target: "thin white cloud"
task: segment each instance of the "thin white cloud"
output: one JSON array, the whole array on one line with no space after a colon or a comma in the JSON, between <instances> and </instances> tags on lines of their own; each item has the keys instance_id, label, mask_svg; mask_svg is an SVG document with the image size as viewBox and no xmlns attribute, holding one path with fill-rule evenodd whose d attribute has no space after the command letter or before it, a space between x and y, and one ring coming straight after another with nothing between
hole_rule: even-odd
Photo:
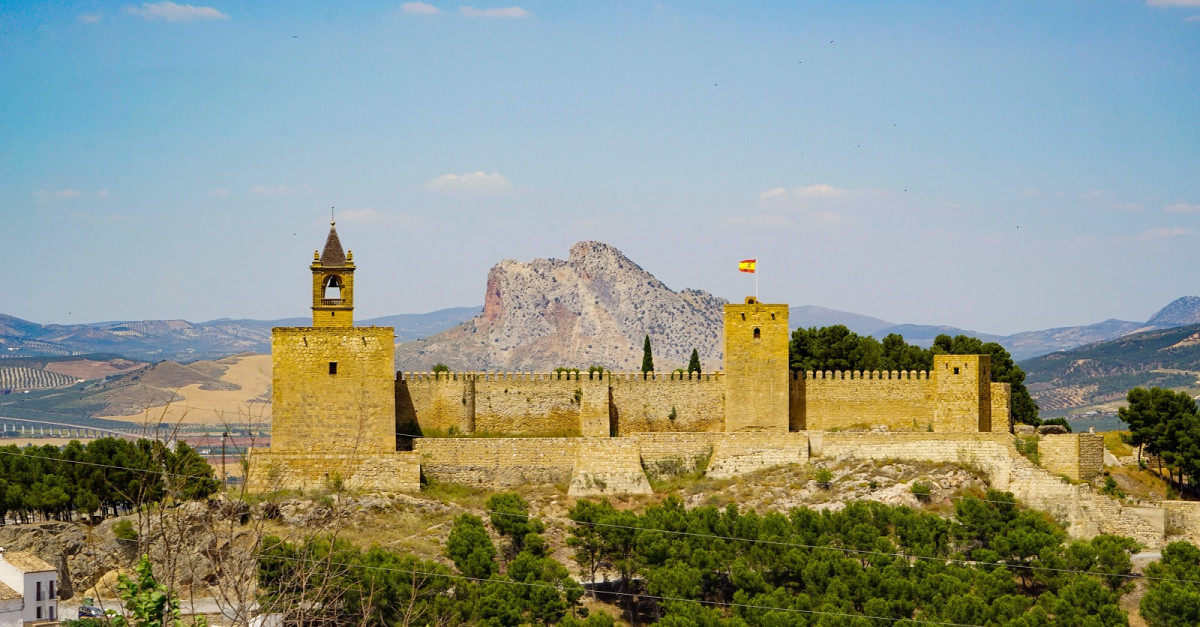
<instances>
[{"instance_id":1,"label":"thin white cloud","mask_svg":"<svg viewBox=\"0 0 1200 627\"><path fill-rule=\"evenodd\" d=\"M73 199L78 198L82 195L79 191L69 188L65 189L53 191L39 190L35 192L35 195L40 198L67 199Z\"/></svg>"},{"instance_id":2,"label":"thin white cloud","mask_svg":"<svg viewBox=\"0 0 1200 627\"><path fill-rule=\"evenodd\" d=\"M501 175L497 173L488 174L482 171L477 171L472 173L457 174L449 173L438 177L425 184L427 189L435 191L491 194L506 193L513 190L512 185Z\"/></svg>"},{"instance_id":3,"label":"thin white cloud","mask_svg":"<svg viewBox=\"0 0 1200 627\"><path fill-rule=\"evenodd\" d=\"M369 208L363 209L350 209L337 211L337 221L349 223L377 225L395 224L409 226L414 226L421 223L421 219L404 214L385 214Z\"/></svg>"},{"instance_id":4,"label":"thin white cloud","mask_svg":"<svg viewBox=\"0 0 1200 627\"><path fill-rule=\"evenodd\" d=\"M884 194L886 190L864 189L846 189L823 183L819 183L795 188L789 190L782 187L773 188L759 194L759 201L767 203L789 201L847 200Z\"/></svg>"},{"instance_id":5,"label":"thin white cloud","mask_svg":"<svg viewBox=\"0 0 1200 627\"><path fill-rule=\"evenodd\" d=\"M100 14L82 14L77 17L77 21L88 23L96 23L101 21L102 17Z\"/></svg>"},{"instance_id":6,"label":"thin white cloud","mask_svg":"<svg viewBox=\"0 0 1200 627\"><path fill-rule=\"evenodd\" d=\"M1157 7L1200 7L1200 0L1147 0L1147 5Z\"/></svg>"},{"instance_id":7,"label":"thin white cloud","mask_svg":"<svg viewBox=\"0 0 1200 627\"><path fill-rule=\"evenodd\" d=\"M785 216L770 214L759 214L761 215L739 216L731 216L720 219L717 225L723 228L764 229L771 229L788 228L793 226L793 222Z\"/></svg>"},{"instance_id":8,"label":"thin white cloud","mask_svg":"<svg viewBox=\"0 0 1200 627\"><path fill-rule=\"evenodd\" d=\"M116 214L110 215L96 215L79 212L72 212L69 216L77 220L94 223L117 222L137 222L142 220L136 217Z\"/></svg>"},{"instance_id":9,"label":"thin white cloud","mask_svg":"<svg viewBox=\"0 0 1200 627\"><path fill-rule=\"evenodd\" d=\"M294 188L283 185L273 186L257 185L250 188L250 193L255 195L273 197L287 196L312 193L313 189L306 184L298 188Z\"/></svg>"},{"instance_id":10,"label":"thin white cloud","mask_svg":"<svg viewBox=\"0 0 1200 627\"><path fill-rule=\"evenodd\" d=\"M229 16L212 7L198 6L186 4L181 5L167 0L156 3L143 3L140 7L132 6L126 6L123 10L128 13L139 16L147 20L161 20L173 22L183 22L197 20L229 20Z\"/></svg>"},{"instance_id":11,"label":"thin white cloud","mask_svg":"<svg viewBox=\"0 0 1200 627\"><path fill-rule=\"evenodd\" d=\"M1186 17L1185 20L1187 22L1200 22L1200 15L1191 15L1193 16Z\"/></svg>"},{"instance_id":12,"label":"thin white cloud","mask_svg":"<svg viewBox=\"0 0 1200 627\"><path fill-rule=\"evenodd\" d=\"M1164 211L1171 213L1181 213L1185 214L1190 213L1200 213L1200 204L1178 203L1164 207Z\"/></svg>"},{"instance_id":13,"label":"thin white cloud","mask_svg":"<svg viewBox=\"0 0 1200 627\"><path fill-rule=\"evenodd\" d=\"M100 190L96 193L96 197L103 199L109 198L110 194L109 190L105 188Z\"/></svg>"},{"instance_id":14,"label":"thin white cloud","mask_svg":"<svg viewBox=\"0 0 1200 627\"><path fill-rule=\"evenodd\" d=\"M465 6L460 8L461 14L467 17L478 18L501 18L518 19L531 17L532 13L520 7L515 6L503 8L485 9L479 9Z\"/></svg>"},{"instance_id":15,"label":"thin white cloud","mask_svg":"<svg viewBox=\"0 0 1200 627\"><path fill-rule=\"evenodd\" d=\"M224 188L217 188L209 190L208 194L211 196L216 196L220 197L229 196L230 194L229 190Z\"/></svg>"},{"instance_id":16,"label":"thin white cloud","mask_svg":"<svg viewBox=\"0 0 1200 627\"><path fill-rule=\"evenodd\" d=\"M1150 229L1139 235L1137 239L1143 243L1185 236L1195 236L1197 232L1193 229L1185 227L1157 227L1159 228Z\"/></svg>"},{"instance_id":17,"label":"thin white cloud","mask_svg":"<svg viewBox=\"0 0 1200 627\"><path fill-rule=\"evenodd\" d=\"M805 215L806 223L812 226L821 227L846 227L859 225L862 222L858 219L841 213L828 211L820 211Z\"/></svg>"},{"instance_id":18,"label":"thin white cloud","mask_svg":"<svg viewBox=\"0 0 1200 627\"><path fill-rule=\"evenodd\" d=\"M416 15L433 15L441 13L442 11L436 7L423 2L415 1L413 2L407 2L401 5L401 9L404 13Z\"/></svg>"}]
</instances>

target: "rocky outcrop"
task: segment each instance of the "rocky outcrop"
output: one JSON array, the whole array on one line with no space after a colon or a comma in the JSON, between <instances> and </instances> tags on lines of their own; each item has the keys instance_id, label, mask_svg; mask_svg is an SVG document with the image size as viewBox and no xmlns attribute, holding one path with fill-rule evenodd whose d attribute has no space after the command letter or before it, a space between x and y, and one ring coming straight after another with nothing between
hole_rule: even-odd
<instances>
[{"instance_id":1,"label":"rocky outcrop","mask_svg":"<svg viewBox=\"0 0 1200 627\"><path fill-rule=\"evenodd\" d=\"M620 371L640 369L644 336L651 338L656 369L660 372L685 367L692 350L698 349L704 371L720 369L723 358L721 339L724 300L695 289L675 292L610 245L587 240L573 245L568 260L538 259L525 263L506 259L492 268L487 278L484 310L470 321L426 339L397 345L397 368L406 371L427 371L438 362L457 370L549 370L559 366L585 368L593 364Z\"/></svg>"}]
</instances>

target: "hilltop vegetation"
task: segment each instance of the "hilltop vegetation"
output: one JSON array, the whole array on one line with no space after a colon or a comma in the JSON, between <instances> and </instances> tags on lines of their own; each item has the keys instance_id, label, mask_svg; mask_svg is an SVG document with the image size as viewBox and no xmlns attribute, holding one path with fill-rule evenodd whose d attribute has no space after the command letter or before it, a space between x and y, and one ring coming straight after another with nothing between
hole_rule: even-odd
<instances>
[{"instance_id":1,"label":"hilltop vegetation","mask_svg":"<svg viewBox=\"0 0 1200 627\"><path fill-rule=\"evenodd\" d=\"M1200 324L1183 327L1143 332L1113 340L1027 360L1020 364L1026 370L1029 390L1043 409L1063 413L1071 409L1122 400L1129 390L1136 387L1154 387L1195 390L1200 372Z\"/></svg>"}]
</instances>

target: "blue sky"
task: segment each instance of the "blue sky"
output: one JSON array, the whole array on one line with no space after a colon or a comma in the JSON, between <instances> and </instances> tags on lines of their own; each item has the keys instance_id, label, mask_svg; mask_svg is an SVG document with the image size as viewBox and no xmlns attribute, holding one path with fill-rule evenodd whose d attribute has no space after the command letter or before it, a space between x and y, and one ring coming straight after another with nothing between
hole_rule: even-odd
<instances>
[{"instance_id":1,"label":"blue sky","mask_svg":"<svg viewBox=\"0 0 1200 627\"><path fill-rule=\"evenodd\" d=\"M762 300L839 308L902 322L937 323L1000 333L1121 318L1143 320L1175 297L1200 291L1200 0L875 3L616 2L600 3L237 2L201 0L199 4L103 2L0 3L0 110L1 312L44 323L156 318L283 317L308 315L308 262L326 234L330 207L336 207L339 234L358 262L357 314L359 318L482 303L486 270L503 258L565 257L573 242L593 238L613 244L674 289L693 286L736 301L754 289L735 262L757 256Z\"/></svg>"}]
</instances>

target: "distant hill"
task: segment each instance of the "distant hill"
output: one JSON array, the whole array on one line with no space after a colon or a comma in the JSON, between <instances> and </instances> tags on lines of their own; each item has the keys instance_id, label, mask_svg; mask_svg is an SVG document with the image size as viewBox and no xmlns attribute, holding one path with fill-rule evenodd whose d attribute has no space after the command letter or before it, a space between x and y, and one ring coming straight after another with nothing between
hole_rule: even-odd
<instances>
[{"instance_id":1,"label":"distant hill","mask_svg":"<svg viewBox=\"0 0 1200 627\"><path fill-rule=\"evenodd\" d=\"M240 353L269 353L270 335L272 327L311 325L310 316L275 320L247 320L221 319L199 323L176 320L157 320L66 325L42 325L0 313L0 358L46 356L65 356L95 353L113 353L130 358L151 361L169 360L187 362L205 359L217 359ZM359 326L395 326L398 340L409 340L427 336L471 318L480 311L481 307L460 307L419 314L404 314L357 321Z\"/></svg>"},{"instance_id":2,"label":"distant hill","mask_svg":"<svg viewBox=\"0 0 1200 627\"><path fill-rule=\"evenodd\" d=\"M1200 323L1182 327L1145 331L1102 342L1026 360L1020 363L1027 375L1025 383L1043 411L1048 414L1063 414L1073 409L1122 400L1130 388L1153 386L1188 389L1195 395L1200 389Z\"/></svg>"},{"instance_id":3,"label":"distant hill","mask_svg":"<svg viewBox=\"0 0 1200 627\"><path fill-rule=\"evenodd\" d=\"M1001 339L1000 343L1005 346L1017 361L1057 351L1066 350L1080 346L1109 340L1140 331L1148 330L1154 326L1145 323L1111 319L1098 323L1084 326L1064 327L1019 333Z\"/></svg>"},{"instance_id":4,"label":"distant hill","mask_svg":"<svg viewBox=\"0 0 1200 627\"><path fill-rule=\"evenodd\" d=\"M703 369L718 370L723 359L721 339L724 300L698 290L673 291L614 247L589 240L572 245L568 259L536 259L527 263L505 259L492 268L487 277L483 312L463 324L423 340L398 345L396 360L398 369L427 371L438 362L457 370L526 370L547 371L559 366L586 368L593 363L622 372L640 369L644 336L650 335L656 370L667 371L685 366L693 349L698 350Z\"/></svg>"},{"instance_id":5,"label":"distant hill","mask_svg":"<svg viewBox=\"0 0 1200 627\"><path fill-rule=\"evenodd\" d=\"M880 330L895 326L894 323L869 316L811 305L789 307L789 323L792 328L806 328L831 326L840 324L861 335L874 335Z\"/></svg>"},{"instance_id":6,"label":"distant hill","mask_svg":"<svg viewBox=\"0 0 1200 627\"><path fill-rule=\"evenodd\" d=\"M1157 327L1161 328L1182 326L1194 324L1200 324L1200 297L1194 296L1184 296L1172 302L1152 316L1147 322L1147 326Z\"/></svg>"},{"instance_id":7,"label":"distant hill","mask_svg":"<svg viewBox=\"0 0 1200 627\"><path fill-rule=\"evenodd\" d=\"M882 339L889 334L895 333L903 336L907 342L928 348L938 335L948 335L952 336L961 335L975 336L985 342L1000 341L1004 339L1000 336L962 329L956 327L940 325L928 325L903 324L886 327L871 335L878 339Z\"/></svg>"}]
</instances>

